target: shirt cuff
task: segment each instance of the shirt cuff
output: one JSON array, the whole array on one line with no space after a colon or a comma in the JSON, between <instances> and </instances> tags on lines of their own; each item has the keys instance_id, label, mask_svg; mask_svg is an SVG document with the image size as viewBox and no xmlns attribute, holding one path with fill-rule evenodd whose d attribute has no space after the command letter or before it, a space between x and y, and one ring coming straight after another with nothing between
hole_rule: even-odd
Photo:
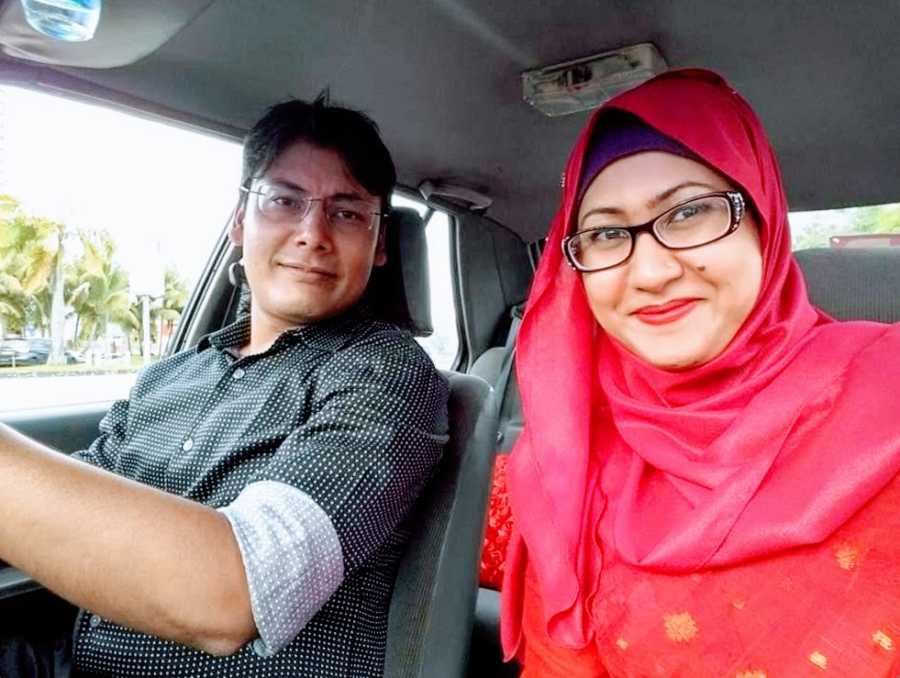
<instances>
[{"instance_id":1,"label":"shirt cuff","mask_svg":"<svg viewBox=\"0 0 900 678\"><path fill-rule=\"evenodd\" d=\"M328 516L310 496L295 487L276 481L260 481L249 484L230 505L219 509L230 522L240 550L247 578L254 620L267 654L271 655L288 645L328 600L341 584L344 576L343 556L337 532Z\"/></svg>"}]
</instances>

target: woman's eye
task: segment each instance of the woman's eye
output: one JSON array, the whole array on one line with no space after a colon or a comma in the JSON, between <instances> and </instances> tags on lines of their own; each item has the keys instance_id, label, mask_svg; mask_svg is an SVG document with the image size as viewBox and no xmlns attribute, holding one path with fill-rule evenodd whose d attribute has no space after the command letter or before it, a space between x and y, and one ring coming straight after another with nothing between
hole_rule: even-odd
<instances>
[{"instance_id":1,"label":"woman's eye","mask_svg":"<svg viewBox=\"0 0 900 678\"><path fill-rule=\"evenodd\" d=\"M582 238L586 246L596 245L599 246L609 246L614 245L629 237L628 232L622 229L614 228L607 228L603 229L597 229L589 231L583 234Z\"/></svg>"},{"instance_id":2,"label":"woman's eye","mask_svg":"<svg viewBox=\"0 0 900 678\"><path fill-rule=\"evenodd\" d=\"M604 229L595 232L595 239L603 241L614 241L623 239L627 237L627 232L619 229Z\"/></svg>"},{"instance_id":3,"label":"woman's eye","mask_svg":"<svg viewBox=\"0 0 900 678\"><path fill-rule=\"evenodd\" d=\"M695 218L706 210L705 204L689 204L675 210L670 220L672 222L683 222Z\"/></svg>"}]
</instances>

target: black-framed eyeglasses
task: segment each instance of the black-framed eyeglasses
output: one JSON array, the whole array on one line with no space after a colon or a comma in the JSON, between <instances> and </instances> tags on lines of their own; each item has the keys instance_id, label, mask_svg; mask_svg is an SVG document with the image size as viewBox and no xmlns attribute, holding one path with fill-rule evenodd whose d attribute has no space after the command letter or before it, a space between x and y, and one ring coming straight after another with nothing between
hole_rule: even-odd
<instances>
[{"instance_id":1,"label":"black-framed eyeglasses","mask_svg":"<svg viewBox=\"0 0 900 678\"><path fill-rule=\"evenodd\" d=\"M258 211L273 224L288 225L298 224L306 218L312 208L313 203L320 202L328 223L332 229L345 233L351 233L368 231L375 227L387 213L380 211L373 211L370 203L350 197L337 196L311 197L293 188L276 183L259 183L259 188L255 190L245 186L239 187L242 192L256 196Z\"/></svg>"},{"instance_id":2,"label":"black-framed eyeglasses","mask_svg":"<svg viewBox=\"0 0 900 678\"><path fill-rule=\"evenodd\" d=\"M608 269L626 262L632 255L638 233L648 232L661 246L674 250L682 250L703 246L724 238L737 230L745 211L745 200L741 193L734 190L710 193L695 197L678 204L644 224L632 226L606 226L584 229L566 237L562 242L563 252L570 266L579 272L593 272Z\"/></svg>"}]
</instances>

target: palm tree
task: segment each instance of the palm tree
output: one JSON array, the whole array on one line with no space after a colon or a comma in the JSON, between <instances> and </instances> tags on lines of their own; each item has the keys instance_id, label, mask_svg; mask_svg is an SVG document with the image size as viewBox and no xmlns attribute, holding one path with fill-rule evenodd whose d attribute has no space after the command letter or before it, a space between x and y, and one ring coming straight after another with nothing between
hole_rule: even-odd
<instances>
[{"instance_id":1,"label":"palm tree","mask_svg":"<svg viewBox=\"0 0 900 678\"><path fill-rule=\"evenodd\" d=\"M79 235L83 249L82 255L71 269L69 301L77 316L77 326L76 335L79 340L88 342L104 337L108 347L108 335L110 323L116 323L129 332L138 328L140 324L138 318L132 310L129 299L129 285L127 273L114 262L115 244L107 233L81 231Z\"/></svg>"},{"instance_id":2,"label":"palm tree","mask_svg":"<svg viewBox=\"0 0 900 678\"><path fill-rule=\"evenodd\" d=\"M49 329L53 347L48 362L56 364L64 363L63 338L65 317L64 282L64 245L66 230L64 225L50 220L25 214L17 200L6 194L0 197L0 297L4 303L0 307L1 325L16 327L21 331L25 325L33 324L41 329Z\"/></svg>"},{"instance_id":3,"label":"palm tree","mask_svg":"<svg viewBox=\"0 0 900 678\"><path fill-rule=\"evenodd\" d=\"M164 293L160 306L151 310L152 321L151 326L157 327L157 354L161 356L164 348L164 338L170 336L181 317L181 313L188 300L188 291L186 283L179 276L176 270L170 267L164 271Z\"/></svg>"}]
</instances>

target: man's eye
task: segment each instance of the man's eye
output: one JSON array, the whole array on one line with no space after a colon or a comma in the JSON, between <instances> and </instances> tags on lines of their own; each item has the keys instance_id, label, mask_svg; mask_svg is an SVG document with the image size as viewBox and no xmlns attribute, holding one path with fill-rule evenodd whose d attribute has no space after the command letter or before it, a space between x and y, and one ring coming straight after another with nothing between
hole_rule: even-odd
<instances>
[{"instance_id":1,"label":"man's eye","mask_svg":"<svg viewBox=\"0 0 900 678\"><path fill-rule=\"evenodd\" d=\"M332 218L344 223L364 223L367 217L362 211L353 209L343 208L337 208L332 214Z\"/></svg>"},{"instance_id":2,"label":"man's eye","mask_svg":"<svg viewBox=\"0 0 900 678\"><path fill-rule=\"evenodd\" d=\"M301 205L301 200L294 196L283 194L274 194L269 196L269 202L278 208L287 209L299 209Z\"/></svg>"}]
</instances>

